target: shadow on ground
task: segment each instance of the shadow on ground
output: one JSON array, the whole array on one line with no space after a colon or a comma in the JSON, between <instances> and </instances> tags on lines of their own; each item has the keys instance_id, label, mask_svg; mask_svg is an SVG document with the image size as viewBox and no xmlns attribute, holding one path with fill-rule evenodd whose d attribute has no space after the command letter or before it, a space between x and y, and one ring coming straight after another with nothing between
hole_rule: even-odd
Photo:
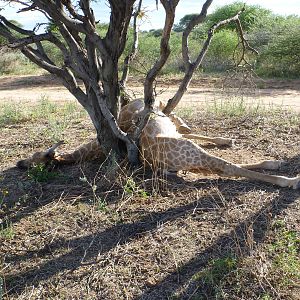
<instances>
[{"instance_id":1,"label":"shadow on ground","mask_svg":"<svg viewBox=\"0 0 300 300\"><path fill-rule=\"evenodd\" d=\"M176 205L164 211L146 214L138 220L134 222L118 224L105 228L97 228L97 232L82 236L56 240L35 251L30 251L20 255L8 255L5 263L25 262L33 257L40 257L40 262L36 267L23 270L17 270L13 276L6 277L7 289L13 294L20 294L26 286L36 285L64 271L71 273L81 266L97 264L96 259L99 252L103 255L116 247L139 239L143 234L156 231L158 224L163 224L192 214L196 207L202 207L203 211L211 209L210 197L218 198L218 193L208 196L201 197L185 205ZM234 253L246 256L253 250L247 242L247 233L249 229L253 230L253 241L256 246L263 242L273 219L280 214L300 198L299 190L297 191L283 188L279 190L276 197L270 202L264 203L255 213L240 222L227 233L218 237L212 244L180 267L180 269L170 273L161 281L150 287L145 285L143 294L137 296L135 300L154 299L169 299L175 291L184 288L181 292L181 299L188 299L197 288L195 281L191 280L195 274L207 266L212 259L222 258ZM229 192L236 197L250 192L258 188L268 191L273 191L278 188L269 185L238 180L222 179L218 180L212 179L204 179L190 183L181 178L176 178L176 184L192 185L196 189L203 189L208 186L217 186L220 191L225 194ZM17 222L53 200L53 193L59 195L61 186L56 186L52 183L49 187L45 185L33 184L29 188L34 198L34 192L39 199L32 202L25 201L21 213L10 216L9 206L14 207L13 203L7 202L8 206L6 213L11 222ZM4 172L4 177L13 181L16 187L24 180L24 174L14 169L9 169ZM297 164L299 168L300 157L296 156L290 159L287 165L294 170ZM65 247L69 248L66 253L54 258L51 253L58 252ZM84 193L78 185L78 190L73 186L73 193L79 195ZM45 195L47 189L52 189L52 193L42 200L41 193ZM215 295L206 293L207 299L213 299ZM72 180L66 180L67 185L75 185ZM77 177L81 174L76 172Z\"/></svg>"}]
</instances>

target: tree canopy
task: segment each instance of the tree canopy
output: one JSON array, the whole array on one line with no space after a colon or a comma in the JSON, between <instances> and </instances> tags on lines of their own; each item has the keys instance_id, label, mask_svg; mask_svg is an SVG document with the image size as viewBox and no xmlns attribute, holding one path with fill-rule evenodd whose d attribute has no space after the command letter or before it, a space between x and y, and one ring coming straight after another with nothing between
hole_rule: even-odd
<instances>
[{"instance_id":1,"label":"tree canopy","mask_svg":"<svg viewBox=\"0 0 300 300\"><path fill-rule=\"evenodd\" d=\"M20 13L37 10L43 13L49 21L49 25L44 32L37 31L38 26L33 30L27 30L7 20L4 16L0 16L0 35L8 41L8 45L14 49L18 49L30 60L42 68L61 79L66 88L72 93L88 113L96 129L99 141L105 153L112 151L119 152L119 139L126 144L129 159L132 163L136 163L138 154L138 141L141 131L147 122L153 109L155 98L155 80L170 57L170 40L177 7L179 0L160 0L160 9L165 10L165 19L164 28L159 33L160 37L159 54L151 67L147 70L144 82L144 97L145 109L136 126L136 130L129 134L122 131L117 123L121 105L123 104L130 63L137 53L138 45L138 21L142 8L142 1L128 0L121 1L109 0L110 16L109 24L99 29L98 22L92 9L90 0L73 1L69 0L35 0L29 1L8 0L4 1L21 6ZM220 27L233 22L240 37L242 48L254 51L244 37L240 17L245 13L245 8L231 9L221 21L215 17L215 21L209 29L205 41L196 54L192 56L189 47L189 39L191 34L197 26L205 21L207 15L207 11L213 0L206 0L203 5L199 5L199 12L183 21L186 25L182 33L181 47L184 76L175 94L168 102L164 110L165 115L169 115L179 102L187 88L195 71L201 64L207 52L214 34ZM133 41L128 53L122 62L121 58L125 50L129 30L132 25ZM62 59L57 61L48 53L49 45L59 51ZM106 5L97 2L94 5ZM83 87L79 84L79 80L83 83Z\"/></svg>"}]
</instances>

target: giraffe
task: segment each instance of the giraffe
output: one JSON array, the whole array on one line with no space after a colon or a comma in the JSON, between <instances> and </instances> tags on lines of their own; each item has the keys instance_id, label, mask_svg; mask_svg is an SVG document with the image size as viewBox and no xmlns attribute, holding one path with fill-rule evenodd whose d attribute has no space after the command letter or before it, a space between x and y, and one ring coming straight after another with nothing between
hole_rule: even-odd
<instances>
[{"instance_id":1,"label":"giraffe","mask_svg":"<svg viewBox=\"0 0 300 300\"><path fill-rule=\"evenodd\" d=\"M65 153L60 153L56 150L65 142L60 141L45 151L37 152L28 158L17 162L17 168L26 169L34 165L41 163L45 164L53 160L57 164L66 164L79 163L88 160L92 160L98 158L105 158L98 141L97 137L89 142L82 145L80 147L73 151ZM139 114L144 108L144 103L142 99L137 99L132 101L121 109L120 116L118 122L121 129L125 132L132 130L132 128ZM183 136L187 138L204 140L219 145L225 145L232 146L234 142L234 139L219 137L211 137L193 134L191 134L191 128L179 117L173 113L169 117L176 127L177 129ZM157 111L161 111L166 106L162 101L156 100L155 107Z\"/></svg>"},{"instance_id":2,"label":"giraffe","mask_svg":"<svg viewBox=\"0 0 300 300\"><path fill-rule=\"evenodd\" d=\"M300 176L291 178L283 176L271 175L253 171L253 169L261 169L276 170L280 168L282 161L268 160L257 163L247 164L234 164L216 156L210 154L193 141L191 139L201 139L219 144L223 144L230 145L234 142L230 139L205 137L199 135L191 134L191 130L177 115L166 116L161 111L163 106L162 102L155 105L155 110L151 115L149 121L143 130L140 139L140 155L145 164L152 166L155 169L161 169L166 172L188 171L196 173L213 173L228 177L243 177L269 183L283 187L292 187L294 190L300 188ZM18 162L18 167L28 167L34 163L52 160L63 163L71 162L75 162L79 159L86 159L94 155L101 155L100 145L97 140L93 141L80 147L72 153L66 154L62 154L56 153L56 148L60 146L61 142L56 144L45 152L39 152L34 154L31 158ZM121 112L119 120L119 125L124 131L128 132L133 126L132 120L136 118L143 109L143 102L136 100L124 107Z\"/></svg>"}]
</instances>

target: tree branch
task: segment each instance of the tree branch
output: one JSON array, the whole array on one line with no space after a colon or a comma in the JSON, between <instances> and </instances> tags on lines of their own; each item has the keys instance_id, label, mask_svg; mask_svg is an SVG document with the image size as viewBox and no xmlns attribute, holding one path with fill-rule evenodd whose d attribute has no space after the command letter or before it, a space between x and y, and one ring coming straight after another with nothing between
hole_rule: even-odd
<instances>
[{"instance_id":1,"label":"tree branch","mask_svg":"<svg viewBox=\"0 0 300 300\"><path fill-rule=\"evenodd\" d=\"M59 8L56 2L56 0L32 0L35 5L39 8L47 13L52 19L62 23L72 29L82 33L86 33L86 29L83 23L80 21L72 19L65 14L62 7Z\"/></svg>"},{"instance_id":2,"label":"tree branch","mask_svg":"<svg viewBox=\"0 0 300 300\"><path fill-rule=\"evenodd\" d=\"M165 10L166 14L165 22L162 34L160 45L160 56L154 65L149 71L146 77L144 85L144 93L145 109L150 111L153 107L154 103L153 86L154 81L160 71L165 64L169 56L170 52L169 41L171 33L172 28L174 23L175 14L175 10L179 0L170 1L166 0L160 0Z\"/></svg>"},{"instance_id":3,"label":"tree branch","mask_svg":"<svg viewBox=\"0 0 300 300\"><path fill-rule=\"evenodd\" d=\"M142 1L144 0L139 0L139 2L136 10L133 17L133 43L131 49L131 50L124 60L124 63L122 77L120 81L120 85L124 88L128 79L129 70L129 66L132 61L135 57L137 53L138 49L138 45L139 41L138 36L138 32L137 19L140 13L141 9Z\"/></svg>"},{"instance_id":4,"label":"tree branch","mask_svg":"<svg viewBox=\"0 0 300 300\"><path fill-rule=\"evenodd\" d=\"M244 7L232 17L221 21L215 24L209 29L207 38L199 54L194 62L190 62L189 53L187 46L188 35L190 34L191 30L190 23L197 24L194 19L202 19L199 17L203 14L203 7L201 13L196 17L188 24L187 28L190 28L185 32L189 32L187 36L183 36L182 47L184 48L182 52L184 53L183 60L184 58L186 68L184 77L177 91L173 97L169 100L166 106L163 111L167 116L171 113L177 105L186 91L188 87L195 70L197 69L202 62L204 57L206 54L212 38L215 32L218 28L227 24L231 22L235 22L240 25L238 25L238 29L242 39L244 47L248 47L251 50L257 51L249 46L244 37L242 28L239 19L240 14L246 9ZM212 2L207 0L205 4L209 4ZM204 11L207 12L207 7Z\"/></svg>"},{"instance_id":5,"label":"tree branch","mask_svg":"<svg viewBox=\"0 0 300 300\"><path fill-rule=\"evenodd\" d=\"M0 15L0 21L2 21L6 26L15 31L25 35L33 35L34 33L33 31L25 30L8 21L5 17Z\"/></svg>"},{"instance_id":6,"label":"tree branch","mask_svg":"<svg viewBox=\"0 0 300 300\"><path fill-rule=\"evenodd\" d=\"M204 21L207 15L207 11L213 0L207 0L203 5L200 14L191 19L189 23L187 25L183 33L182 38L182 55L186 70L188 68L191 63L190 60L188 44L188 39L190 34L195 27Z\"/></svg>"}]
</instances>

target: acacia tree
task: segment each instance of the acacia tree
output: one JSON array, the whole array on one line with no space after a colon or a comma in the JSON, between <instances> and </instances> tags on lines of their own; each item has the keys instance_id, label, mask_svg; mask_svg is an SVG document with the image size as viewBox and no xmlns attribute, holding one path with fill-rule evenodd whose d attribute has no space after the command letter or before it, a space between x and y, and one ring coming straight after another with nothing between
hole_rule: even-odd
<instances>
[{"instance_id":1,"label":"acacia tree","mask_svg":"<svg viewBox=\"0 0 300 300\"><path fill-rule=\"evenodd\" d=\"M51 23L55 25L56 31L52 30L53 26L48 26L44 33L37 32L38 26L31 30L24 29L7 20L4 16L0 15L0 35L6 38L8 47L19 49L30 60L42 68L61 79L62 83L75 97L88 113L96 129L98 141L106 154L112 149L118 152L118 139L126 143L129 161L134 164L138 161L138 142L139 136L149 117L155 101L154 84L156 78L168 59L170 52L169 41L174 21L177 6L180 0L159 0L165 11L165 21L161 37L159 57L147 74L144 81L144 95L145 109L135 132L130 136L119 128L117 121L119 116L123 91L125 89L128 76L129 65L137 50L138 36L136 21L142 4L142 0L108 0L110 11L110 20L106 34L102 38L96 31L97 20L91 6L92 0L73 1L69 0L5 0L6 3L17 4L22 7L18 12L23 13L34 10L42 12ZM242 9L233 16L212 26L209 31L206 41L195 60L191 60L188 44L189 37L193 29L199 24L204 21L207 14L207 10L213 1L207 0L201 5L199 0L199 13L190 20L182 34L182 57L185 67L185 75L176 93L168 102L164 110L164 114L170 114L182 97L188 86L194 72L202 62L215 30L219 27L230 22L235 22L244 48L250 47L244 37L239 19ZM130 54L125 58L123 74L120 80L118 73L121 55L124 51L127 39L127 35L131 20L133 21L134 42ZM63 58L63 62L60 66L51 60L44 46L44 41L48 42L59 50ZM78 84L80 79L83 83L83 87ZM96 2L92 5L105 5ZM158 7L158 0L154 0L156 4Z\"/></svg>"}]
</instances>

